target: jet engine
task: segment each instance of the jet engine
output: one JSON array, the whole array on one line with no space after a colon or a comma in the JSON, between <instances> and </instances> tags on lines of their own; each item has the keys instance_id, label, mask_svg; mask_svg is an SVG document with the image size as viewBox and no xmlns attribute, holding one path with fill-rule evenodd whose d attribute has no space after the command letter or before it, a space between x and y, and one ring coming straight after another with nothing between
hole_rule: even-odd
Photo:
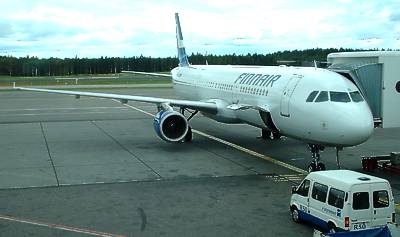
<instances>
[{"instance_id":1,"label":"jet engine","mask_svg":"<svg viewBox=\"0 0 400 237\"><path fill-rule=\"evenodd\" d=\"M153 125L156 132L159 137L164 140L168 142L179 142L184 138L188 131L188 122L186 118L180 113L175 111L171 108L172 109L162 110L156 114Z\"/></svg>"}]
</instances>

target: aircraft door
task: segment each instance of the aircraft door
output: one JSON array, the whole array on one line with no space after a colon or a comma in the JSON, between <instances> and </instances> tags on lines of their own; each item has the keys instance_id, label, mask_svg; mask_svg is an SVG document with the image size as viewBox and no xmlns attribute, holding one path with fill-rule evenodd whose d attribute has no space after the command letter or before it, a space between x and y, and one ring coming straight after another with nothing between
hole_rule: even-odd
<instances>
[{"instance_id":1,"label":"aircraft door","mask_svg":"<svg viewBox=\"0 0 400 237\"><path fill-rule=\"evenodd\" d=\"M294 74L289 80L284 89L281 98L281 113L280 111L281 116L290 117L290 102L291 96L292 96L295 89L300 81L302 77L301 75Z\"/></svg>"}]
</instances>

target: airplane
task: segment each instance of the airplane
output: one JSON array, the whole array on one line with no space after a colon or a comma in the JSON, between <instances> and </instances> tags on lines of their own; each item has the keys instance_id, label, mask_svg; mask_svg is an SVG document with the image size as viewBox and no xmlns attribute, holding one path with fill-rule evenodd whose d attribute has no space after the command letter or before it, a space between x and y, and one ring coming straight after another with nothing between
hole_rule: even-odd
<instances>
[{"instance_id":1,"label":"airplane","mask_svg":"<svg viewBox=\"0 0 400 237\"><path fill-rule=\"evenodd\" d=\"M175 13L176 33L179 64L169 74L151 73L127 71L126 72L172 77L173 87L177 95L185 99L170 99L151 97L101 93L43 89L35 88L13 87L19 90L75 95L76 99L82 96L116 99L124 103L131 101L137 101L155 104L158 110L153 123L156 134L162 139L168 142L192 142L192 133L189 121L199 112L205 116L219 122L231 124L248 124L261 129L262 139L279 139L282 135L288 137L300 140L308 144L312 155L312 160L308 168L309 172L326 169L324 164L320 160L320 152L326 147L336 147L336 162L340 169L339 156L339 151L345 147L354 146L365 142L372 134L374 126L372 113L367 103L358 89L353 83L341 75L328 70L315 67L257 66L231 65L190 65L185 48L178 14ZM184 115L186 111L190 112L189 116ZM172 108L177 107L179 112Z\"/></svg>"}]
</instances>

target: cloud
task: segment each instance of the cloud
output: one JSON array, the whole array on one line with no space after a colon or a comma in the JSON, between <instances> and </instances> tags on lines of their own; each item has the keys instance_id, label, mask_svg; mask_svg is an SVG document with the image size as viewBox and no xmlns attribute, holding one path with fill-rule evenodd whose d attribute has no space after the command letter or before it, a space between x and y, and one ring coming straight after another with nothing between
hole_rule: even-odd
<instances>
[{"instance_id":1,"label":"cloud","mask_svg":"<svg viewBox=\"0 0 400 237\"><path fill-rule=\"evenodd\" d=\"M12 28L10 24L6 22L0 22L0 38L4 38L7 37L13 33L13 32Z\"/></svg>"},{"instance_id":2,"label":"cloud","mask_svg":"<svg viewBox=\"0 0 400 237\"><path fill-rule=\"evenodd\" d=\"M174 13L179 11L187 51L214 54L237 53L265 53L289 49L300 49L320 47L385 48L398 48L400 33L400 6L398 1L359 1L343 0L318 2L305 0L295 1L278 0L271 2L256 0L241 1L237 0L200 0L182 1L178 0L164 1L154 0L140 1L118 0L113 1L97 0L61 0L57 1L45 0L37 1L16 0L5 2L0 10L0 55L3 47L17 56L32 54L42 57L65 57L132 56L144 55L157 57L172 56L176 55Z\"/></svg>"}]
</instances>

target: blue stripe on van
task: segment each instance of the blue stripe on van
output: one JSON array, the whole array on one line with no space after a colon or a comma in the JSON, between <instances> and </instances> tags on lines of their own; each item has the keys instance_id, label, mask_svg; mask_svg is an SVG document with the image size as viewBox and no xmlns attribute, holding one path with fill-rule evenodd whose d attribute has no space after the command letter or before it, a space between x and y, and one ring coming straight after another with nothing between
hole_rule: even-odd
<instances>
[{"instance_id":1,"label":"blue stripe on van","mask_svg":"<svg viewBox=\"0 0 400 237\"><path fill-rule=\"evenodd\" d=\"M329 230L326 222L323 220L319 218L309 214L303 211L300 211L299 209L299 218L303 221L310 223L321 228L322 231L328 232Z\"/></svg>"}]
</instances>

